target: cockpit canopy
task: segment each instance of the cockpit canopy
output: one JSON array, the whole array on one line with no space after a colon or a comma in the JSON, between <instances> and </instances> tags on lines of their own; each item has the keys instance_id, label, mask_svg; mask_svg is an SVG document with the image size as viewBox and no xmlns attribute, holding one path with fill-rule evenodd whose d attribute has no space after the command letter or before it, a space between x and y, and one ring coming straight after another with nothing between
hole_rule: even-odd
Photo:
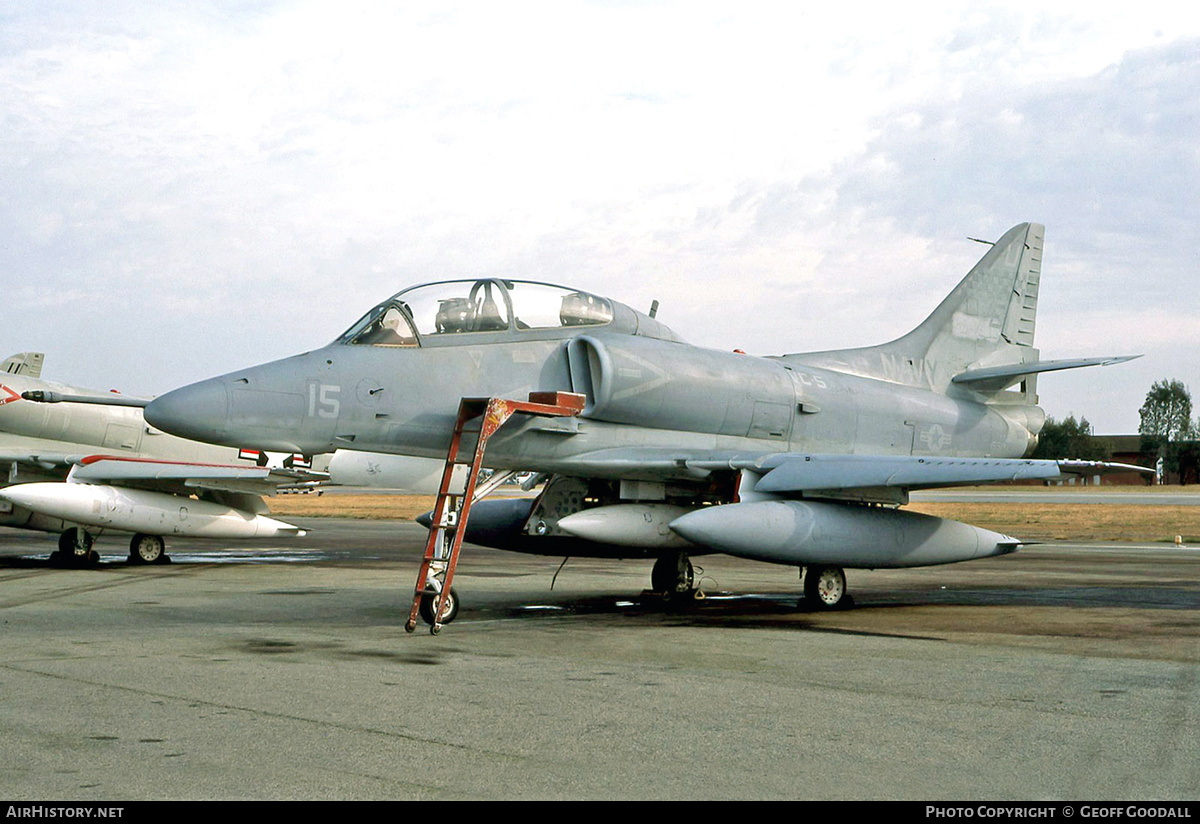
<instances>
[{"instance_id":1,"label":"cockpit canopy","mask_svg":"<svg viewBox=\"0 0 1200 824\"><path fill-rule=\"evenodd\" d=\"M374 308L337 339L339 343L381 346L419 346L422 339L449 334L563 329L611 324L614 316L613 305L606 299L584 292L547 284L513 280L480 279L442 282L407 288Z\"/></svg>"}]
</instances>

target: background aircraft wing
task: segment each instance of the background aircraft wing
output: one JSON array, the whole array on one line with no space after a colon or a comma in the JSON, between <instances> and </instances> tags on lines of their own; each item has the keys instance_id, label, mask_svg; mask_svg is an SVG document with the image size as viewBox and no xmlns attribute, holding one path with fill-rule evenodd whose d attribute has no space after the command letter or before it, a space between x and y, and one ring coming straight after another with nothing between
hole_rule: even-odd
<instances>
[{"instance_id":1,"label":"background aircraft wing","mask_svg":"<svg viewBox=\"0 0 1200 824\"><path fill-rule=\"evenodd\" d=\"M81 456L64 453L49 451L21 451L9 450L0 452L0 464L17 464L45 471L61 470L64 476L74 460L77 461ZM1 483L4 478L0 478Z\"/></svg>"},{"instance_id":2,"label":"background aircraft wing","mask_svg":"<svg viewBox=\"0 0 1200 824\"><path fill-rule=\"evenodd\" d=\"M203 490L264 495L274 494L280 488L307 485L328 480L328 473L300 468L194 463L98 455L79 459L70 473L69 480L88 483L102 483L182 494Z\"/></svg>"}]
</instances>

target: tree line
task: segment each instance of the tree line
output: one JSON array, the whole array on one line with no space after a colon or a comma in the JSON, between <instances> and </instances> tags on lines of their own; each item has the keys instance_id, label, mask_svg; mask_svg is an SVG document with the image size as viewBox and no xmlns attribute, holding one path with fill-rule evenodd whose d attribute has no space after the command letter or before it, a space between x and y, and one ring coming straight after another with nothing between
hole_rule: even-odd
<instances>
[{"instance_id":1,"label":"tree line","mask_svg":"<svg viewBox=\"0 0 1200 824\"><path fill-rule=\"evenodd\" d=\"M1193 421L1191 396L1186 386L1181 381L1165 379L1153 384L1139 413L1141 417L1139 430L1142 452L1154 454L1163 460L1164 472L1177 473L1182 484L1200 482L1200 420Z\"/></svg>"},{"instance_id":2,"label":"tree line","mask_svg":"<svg viewBox=\"0 0 1200 824\"><path fill-rule=\"evenodd\" d=\"M1200 482L1200 419L1194 420L1191 396L1186 386L1178 380L1164 379L1153 384L1140 410L1140 450L1143 454L1162 459L1164 472L1178 475L1181 484ZM1084 416L1078 420L1072 415L1061 421L1049 417L1039 436L1038 444L1030 457L1048 459L1109 460L1112 453L1105 443L1094 436L1092 426Z\"/></svg>"}]
</instances>

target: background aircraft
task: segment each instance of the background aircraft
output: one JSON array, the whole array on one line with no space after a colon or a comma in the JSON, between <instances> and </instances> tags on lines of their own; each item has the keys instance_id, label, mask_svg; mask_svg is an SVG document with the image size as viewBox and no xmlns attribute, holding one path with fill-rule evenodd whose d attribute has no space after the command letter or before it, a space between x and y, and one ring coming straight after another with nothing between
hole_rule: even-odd
<instances>
[{"instance_id":1,"label":"background aircraft","mask_svg":"<svg viewBox=\"0 0 1200 824\"><path fill-rule=\"evenodd\" d=\"M35 403L21 397L23 393L36 392L70 396L95 396L99 393L40 380L43 355L23 352L0 363L0 460L7 470L0 493L0 525L60 532L59 551L52 559L71 564L95 563L97 556L91 545L95 536L110 530L131 532L130 561L146 563L166 560L164 536L265 537L304 534L299 528L268 517L262 494L273 494L279 486L325 479L326 475L296 464L282 455L273 468L264 454L181 439L146 425L141 413L145 400L107 394L107 404Z\"/></svg>"},{"instance_id":2,"label":"background aircraft","mask_svg":"<svg viewBox=\"0 0 1200 824\"><path fill-rule=\"evenodd\" d=\"M567 418L518 417L490 438L486 465L552 475L538 499L485 501L473 509L465 539L519 551L572 556L655 557L652 581L655 590L686 594L693 586L690 555L717 552L805 568L804 595L816 607L836 607L846 599L845 568L907 567L955 562L1013 552L1021 541L985 529L903 510L911 489L1023 479L1054 479L1066 472L1096 473L1101 464L1024 460L1046 418L1037 404L1036 379L1043 372L1116 362L1127 357L1042 361L1033 344L1041 271L1044 227L1026 222L1007 231L921 325L897 340L879 346L774 357L756 357L689 346L658 320L607 298L549 284L493 279L445 282L409 288L373 308L333 343L310 352L190 385L157 398L144 411L152 425L188 438L308 454L347 449L444 458L461 398L523 398L532 391L573 392L586 397L581 413Z\"/></svg>"}]
</instances>

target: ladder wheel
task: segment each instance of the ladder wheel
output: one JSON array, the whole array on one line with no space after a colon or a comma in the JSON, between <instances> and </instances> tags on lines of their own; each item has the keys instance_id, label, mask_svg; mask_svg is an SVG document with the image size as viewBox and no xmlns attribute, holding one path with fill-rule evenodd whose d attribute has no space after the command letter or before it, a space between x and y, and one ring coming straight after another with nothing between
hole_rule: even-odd
<instances>
[{"instance_id":1,"label":"ladder wheel","mask_svg":"<svg viewBox=\"0 0 1200 824\"><path fill-rule=\"evenodd\" d=\"M452 587L442 609L442 613L439 621L435 622L434 617L434 604L436 596L432 594L425 594L420 597L419 614L422 621L432 626L438 624L444 625L453 622L457 615L458 609L458 599L456 590Z\"/></svg>"}]
</instances>

